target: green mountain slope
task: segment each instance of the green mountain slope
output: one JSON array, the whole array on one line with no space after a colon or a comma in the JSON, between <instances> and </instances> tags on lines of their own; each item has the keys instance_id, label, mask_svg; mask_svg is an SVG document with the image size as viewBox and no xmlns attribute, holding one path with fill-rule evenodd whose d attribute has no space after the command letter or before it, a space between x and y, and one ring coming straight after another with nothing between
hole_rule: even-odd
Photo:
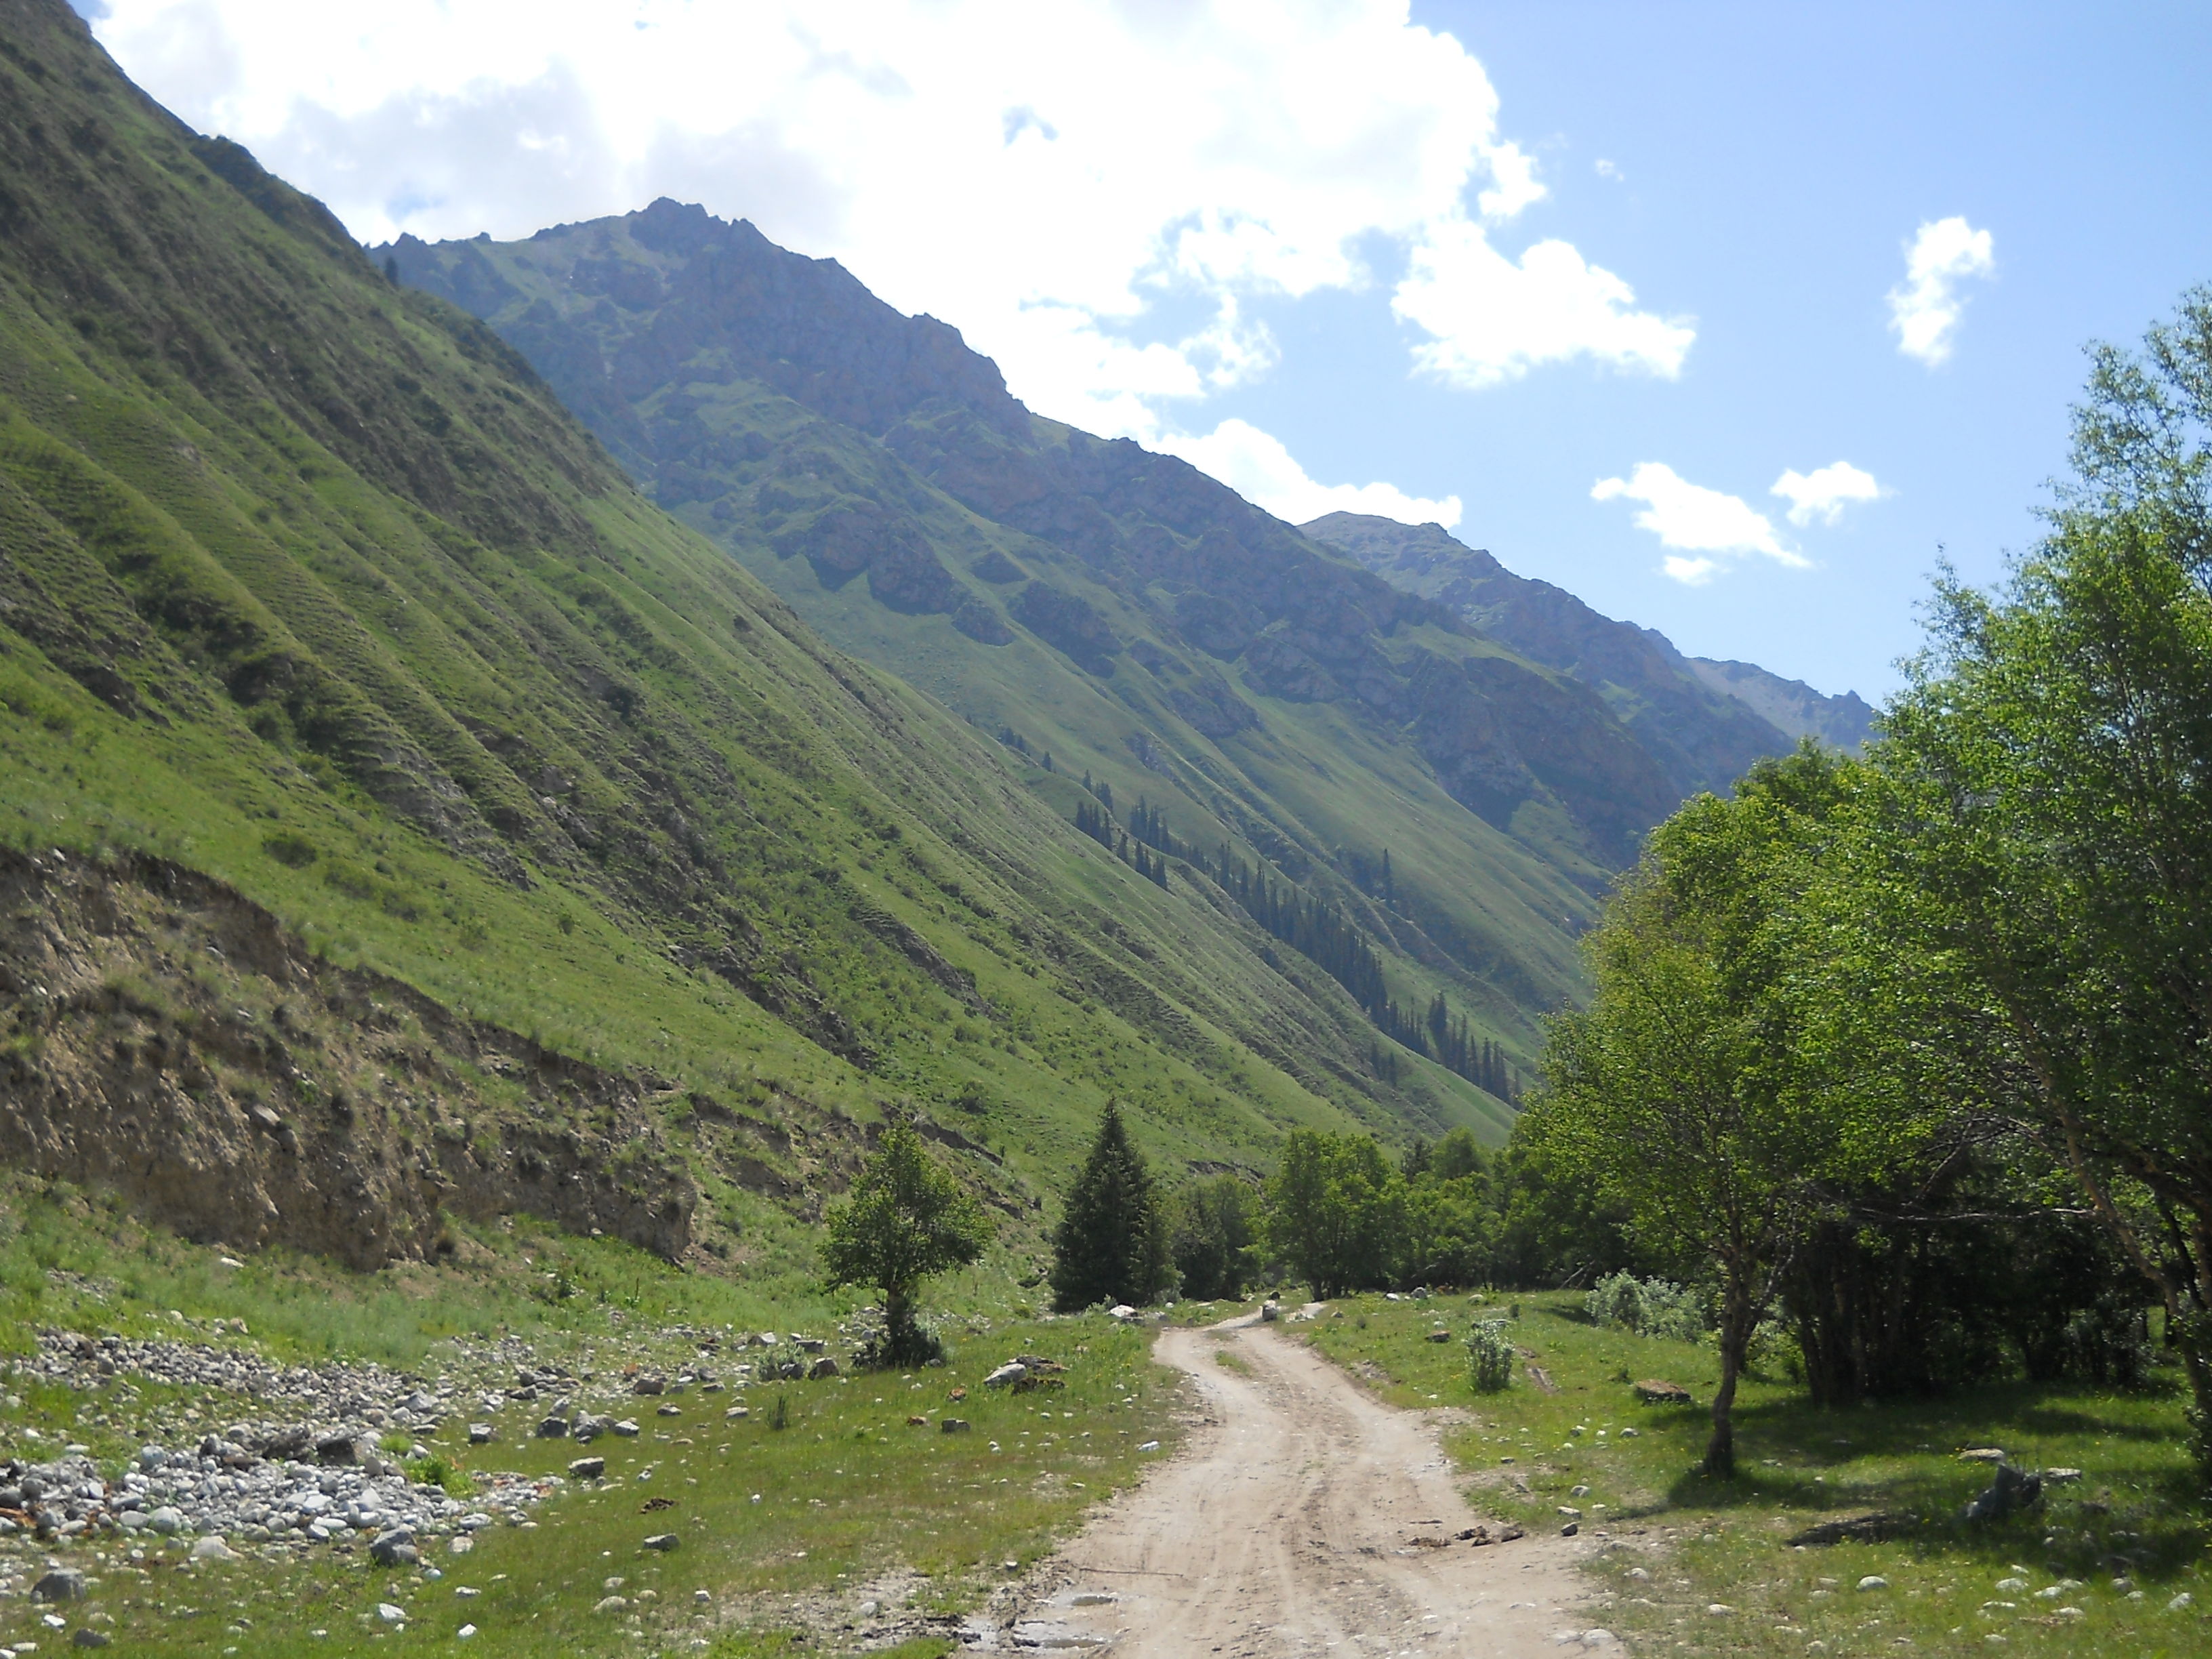
<instances>
[{"instance_id":1,"label":"green mountain slope","mask_svg":"<svg viewBox=\"0 0 2212 1659\"><path fill-rule=\"evenodd\" d=\"M363 1134L439 1191L432 1142L465 1099L489 1158L509 1127L620 1097L627 1140L690 1160L710 1230L726 1194L835 1178L840 1152L801 1135L908 1102L953 1143L988 1142L969 1166L1026 1213L1026 1184L1064 1169L1105 1095L1121 1094L1150 1146L1172 1161L1259 1163L1286 1125L1366 1122L1389 1134L1505 1120L1498 1100L1378 1036L1350 994L1188 861L1160 883L1071 823L1078 787L836 650L726 554L650 503L513 350L452 306L390 283L327 214L226 143L195 136L128 85L60 0L0 0L0 830L15 848L67 854L10 864L0 1015L14 1115L0 1152L62 1174L130 1165L88 1144L83 1091L130 1104L106 1133L190 1133L244 1158L262 1111L311 1152ZM830 565L869 523L853 451L828 432L812 436L779 521ZM341 1019L363 1000L422 1002L371 1049L285 1036L288 1018ZM1410 770L1404 858L1446 868L1451 834L1418 848L1419 812L1465 814ZM235 912L266 960L186 943ZM1534 860L1510 874L1562 915L1579 893ZM112 940L76 884L88 866L120 894ZM331 1151L305 1205L362 1176ZM1539 998L1571 984L1564 942L1540 960ZM935 495L948 529L995 546L969 515ZM1060 741L1048 704L1024 720L1037 743ZM813 416L762 390L794 430Z\"/></svg>"},{"instance_id":2,"label":"green mountain slope","mask_svg":"<svg viewBox=\"0 0 2212 1659\"><path fill-rule=\"evenodd\" d=\"M1399 589L1446 605L1476 630L1532 660L1561 671L1593 687L1659 763L1680 794L1723 790L1753 763L1811 735L1836 746L1856 750L1870 732L1874 710L1853 692L1831 697L1753 665L1686 658L1657 631L1604 617L1555 585L1512 574L1486 550L1469 548L1436 524L1411 526L1370 515L1336 513L1305 524L1304 533L1342 552Z\"/></svg>"},{"instance_id":3,"label":"green mountain slope","mask_svg":"<svg viewBox=\"0 0 2212 1659\"><path fill-rule=\"evenodd\" d=\"M665 507L715 538L837 647L892 671L1029 758L1028 783L1065 815L1138 836L1170 854L1171 890L1188 876L1246 891L1241 872L1364 941L1381 992L1358 992L1379 1024L1503 1087L1484 1060L1519 1066L1534 1048L1534 1016L1577 994L1573 939L1609 878L1685 788L1595 690L1469 629L1449 607L1408 597L1178 461L1042 420L1007 395L996 369L943 323L892 312L839 266L780 250L754 230L665 200L624 217L551 228L520 243L400 241L373 252L398 279L471 310L526 357ZM1772 731L1701 688L1767 739ZM1441 994L1444 1041L1428 1024Z\"/></svg>"}]
</instances>

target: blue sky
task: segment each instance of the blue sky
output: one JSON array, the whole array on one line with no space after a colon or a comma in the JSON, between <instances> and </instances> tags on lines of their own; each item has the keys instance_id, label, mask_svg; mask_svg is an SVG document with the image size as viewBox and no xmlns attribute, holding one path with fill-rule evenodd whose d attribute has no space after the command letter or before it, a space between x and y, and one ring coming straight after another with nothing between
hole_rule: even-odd
<instances>
[{"instance_id":1,"label":"blue sky","mask_svg":"<svg viewBox=\"0 0 2212 1659\"><path fill-rule=\"evenodd\" d=\"M128 71L198 128L228 132L334 208L359 236L514 234L677 195L847 265L891 302L953 321L1041 411L1182 453L1290 518L1344 506L1453 520L1455 534L1702 654L1755 660L1827 690L1887 691L1939 547L1978 580L2036 533L2030 510L2064 461L2066 412L2090 337L2131 339L2212 269L2212 7L1972 5L1300 3L862 0L829 9L791 0L107 0L95 28Z\"/></svg>"}]
</instances>

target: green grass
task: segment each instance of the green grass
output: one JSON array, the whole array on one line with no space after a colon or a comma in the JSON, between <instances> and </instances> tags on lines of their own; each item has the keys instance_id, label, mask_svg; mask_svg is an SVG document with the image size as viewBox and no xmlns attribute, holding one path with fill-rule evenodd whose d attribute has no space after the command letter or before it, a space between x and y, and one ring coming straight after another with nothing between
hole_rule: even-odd
<instances>
[{"instance_id":1,"label":"green grass","mask_svg":"<svg viewBox=\"0 0 2212 1659\"><path fill-rule=\"evenodd\" d=\"M0 96L23 118L0 134L0 167L22 220L0 244L0 535L9 548L0 648L0 845L91 857L150 851L227 883L333 963L394 976L449 1009L642 1080L672 1126L695 1091L773 1119L873 1121L910 1104L988 1145L1002 1163L971 1174L1026 1198L1058 1185L1111 1094L1156 1158L1262 1167L1286 1127L1373 1125L1389 1135L1495 1111L1459 1081L1413 1060L1396 1087L1367 1074L1368 1027L1343 995L1188 887L1164 893L1075 833L1018 759L916 690L835 653L726 552L646 501L512 353L456 310L391 285L313 206L216 142L192 140L149 110L65 15L35 14L0 66ZM25 137L33 129L99 135L98 158ZM33 1060L37 1034L0 1030L0 1045ZM704 1179L726 1149L697 1146Z\"/></svg>"},{"instance_id":2,"label":"green grass","mask_svg":"<svg viewBox=\"0 0 2212 1659\"><path fill-rule=\"evenodd\" d=\"M1583 1534L1610 1540L1591 1571L1610 1601L1585 1616L1650 1651L1801 1655L1816 1640L1831 1654L1917 1651L2169 1656L2212 1651L2205 1510L2185 1453L2182 1395L2168 1370L2141 1394L2005 1381L1954 1397L1822 1412L1784 1379L1756 1377L1745 1386L1737 1413L1739 1478L1718 1483L1698 1474L1717 1361L1710 1347L1656 1341L1589 1325L1574 1295L1522 1296L1510 1334L1558 1389L1549 1395L1533 1384L1524 1359L1504 1394L1474 1395L1460 1339L1478 1315L1495 1316L1511 1297L1398 1303L1357 1297L1300 1332L1397 1404L1458 1408L1471 1419L1447 1431L1446 1447L1474 1479L1477 1506L1531 1527L1557 1530L1562 1505L1580 1510ZM1961 1448L1996 1445L2025 1467L2081 1468L2033 1515L1984 1528L1966 1526L1959 1513L1988 1479L1984 1468L1957 1459ZM1819 1522L1875 1512L1915 1514L1922 1523L1892 1541L1793 1547L1786 1540ZM1698 1399L1697 1410L1639 1406L1629 1384L1650 1376L1680 1383ZM1424 1340L1439 1319L1455 1334L1447 1345ZM2051 1599L2035 1594L2071 1578L2080 1584ZM1857 1589L1868 1576L1887 1578L1887 1589Z\"/></svg>"},{"instance_id":3,"label":"green grass","mask_svg":"<svg viewBox=\"0 0 2212 1659\"><path fill-rule=\"evenodd\" d=\"M629 1619L592 1612L611 1576L658 1593L639 1610L653 1640L680 1644L701 1627L732 1654L775 1651L794 1596L818 1628L825 1606L880 1582L871 1599L942 1614L965 1613L1079 1522L1087 1507L1139 1477L1148 1458L1137 1445L1176 1440L1175 1377L1149 1363L1149 1334L1097 1316L1037 1321L1006 1282L966 1276L930 1300L952 1350L947 1366L677 1397L681 1417L641 1415L642 1437L598 1441L610 1472L599 1486L571 1488L532 1512L535 1526L495 1528L465 1558L433 1553L441 1580L322 1553L301 1563L185 1564L180 1548L106 1543L65 1552L101 1580L88 1613L134 1651L213 1656L248 1638L256 1654L367 1650L379 1600L409 1609L408 1644L444 1644L465 1621L482 1631L471 1651L532 1656L595 1650L624 1638ZM482 1241L475 1264L354 1276L304 1257L222 1268L216 1251L146 1234L100 1206L15 1182L0 1198L0 1328L17 1352L37 1325L252 1346L276 1358L313 1360L334 1352L435 1372L449 1338L510 1333L527 1337L543 1358L684 1352L685 1340L657 1336L663 1324L821 1330L853 1305L798 1272L744 1285L678 1272L633 1251L523 1224ZM51 1457L67 1442L116 1469L165 1424L170 1439L259 1411L244 1396L116 1378L88 1395L0 1372L19 1405L0 1408L0 1453ZM490 1417L498 1441L471 1448L459 1420L429 1441L411 1472L464 1489L473 1469L559 1474L578 1451L571 1441L533 1438L534 1410L520 1404ZM981 1389L981 1376L1015 1352L1041 1352L1066 1364L1065 1387L1020 1395ZM0 1643L47 1638L31 1607L0 1601ZM673 1555L642 1552L642 1538L671 1530L683 1541ZM550 1270L574 1288L550 1302L535 1293ZM693 1594L709 1590L711 1620L700 1626ZM948 1415L972 1425L965 1433L941 1431Z\"/></svg>"}]
</instances>

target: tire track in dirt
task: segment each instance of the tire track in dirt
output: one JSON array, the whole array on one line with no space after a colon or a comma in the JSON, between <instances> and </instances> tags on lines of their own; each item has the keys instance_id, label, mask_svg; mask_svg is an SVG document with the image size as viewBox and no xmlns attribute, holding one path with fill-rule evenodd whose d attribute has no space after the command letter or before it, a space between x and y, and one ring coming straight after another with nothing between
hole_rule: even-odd
<instances>
[{"instance_id":1,"label":"tire track in dirt","mask_svg":"<svg viewBox=\"0 0 2212 1659\"><path fill-rule=\"evenodd\" d=\"M1155 1356L1188 1373L1206 1412L1179 1455L1112 1504L1041 1568L1021 1617L1008 1629L975 1632L990 1645L1079 1650L1108 1645L1133 1659L1381 1659L1444 1654L1504 1659L1560 1652L1559 1632L1594 1622L1576 1607L1589 1593L1571 1571L1583 1543L1536 1535L1484 1547L1454 1540L1442 1547L1419 1546L1486 1522L1468 1506L1431 1420L1381 1403L1310 1348L1248 1318L1203 1330L1164 1330ZM1225 1349L1242 1366L1224 1365L1216 1355Z\"/></svg>"}]
</instances>

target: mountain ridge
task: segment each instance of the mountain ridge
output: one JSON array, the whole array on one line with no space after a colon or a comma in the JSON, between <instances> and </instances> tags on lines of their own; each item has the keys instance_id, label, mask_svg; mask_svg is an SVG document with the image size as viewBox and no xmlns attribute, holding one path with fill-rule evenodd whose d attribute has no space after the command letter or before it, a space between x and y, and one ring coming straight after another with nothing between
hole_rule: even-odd
<instances>
[{"instance_id":1,"label":"mountain ridge","mask_svg":"<svg viewBox=\"0 0 2212 1659\"><path fill-rule=\"evenodd\" d=\"M1260 1166L1291 1127L1367 1127L1396 1139L1464 1124L1501 1136L1510 1108L1434 1059L1382 1038L1340 979L1187 860L1165 883L1070 823L1071 779L1049 775L900 681L835 649L726 553L653 504L520 354L460 309L390 283L323 210L225 141L197 136L127 82L61 0L0 0L0 834L24 901L0 926L0 1061L15 1099L62 1103L8 1157L59 1179L91 1172L158 1209L157 1171L85 1138L190 1121L198 1146L332 1149L286 1176L271 1238L319 1249L359 1182L417 1184L377 1250L429 1252L442 1194L528 1194L530 1180L461 1180L446 1154L522 1165L554 1126L592 1124L627 1203L680 1163L699 1198L666 1248L744 1260L768 1199L805 1211L842 1186L868 1127L905 1114L931 1125L1009 1219L1008 1250L1034 1248L1037 1197L1072 1164L1107 1097L1166 1164ZM204 882L213 908L267 918L252 946L210 951L168 885ZM373 1013L359 1042L311 963L424 1000ZM825 562L868 526L799 514ZM129 913L98 951L71 933ZM110 1119L67 1105L87 1087L106 1091ZM64 903L58 867L91 872Z\"/></svg>"},{"instance_id":2,"label":"mountain ridge","mask_svg":"<svg viewBox=\"0 0 2212 1659\"><path fill-rule=\"evenodd\" d=\"M1808 736L1836 747L1856 750L1870 733L1875 711L1852 691L1829 696L1755 665L1689 658L1657 630L1605 617L1557 585L1514 574L1486 550L1472 548L1435 523L1413 526L1370 515L1334 512L1300 527L1403 590L1446 605L1478 631L1600 690L1633 731L1655 748L1684 795L1705 789L1720 793L1756 758Z\"/></svg>"},{"instance_id":3,"label":"mountain ridge","mask_svg":"<svg viewBox=\"0 0 2212 1659\"><path fill-rule=\"evenodd\" d=\"M719 542L842 648L887 668L1030 753L1111 787L1103 810L1137 794L1160 851L1260 869L1342 915L1378 944L1406 1013L1442 992L1489 1037L1529 1054L1535 1014L1577 994L1571 939L1643 832L1687 791L1591 687L1469 628L1455 607L1398 588L1178 460L1032 415L945 324L900 316L838 266L776 248L751 227L663 198L630 215L550 228L520 242L399 240L373 251L399 279L467 307L525 356L667 508ZM1698 686L1690 693L1759 735L1736 759L1789 746L1736 703ZM1095 810L1061 789L1061 811ZM1376 889L1388 854L1394 892Z\"/></svg>"}]
</instances>

